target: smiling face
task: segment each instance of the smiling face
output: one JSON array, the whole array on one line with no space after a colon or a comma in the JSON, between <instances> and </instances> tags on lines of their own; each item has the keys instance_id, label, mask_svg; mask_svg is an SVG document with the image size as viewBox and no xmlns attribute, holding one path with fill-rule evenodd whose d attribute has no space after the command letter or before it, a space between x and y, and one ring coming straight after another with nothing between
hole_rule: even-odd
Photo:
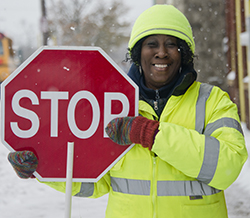
<instances>
[{"instance_id":1,"label":"smiling face","mask_svg":"<svg viewBox=\"0 0 250 218\"><path fill-rule=\"evenodd\" d=\"M141 65L146 85L149 88L156 90L170 83L178 73L181 65L181 55L178 50L177 43L177 38L171 36L165 35L151 35L144 40L142 44L141 55Z\"/></svg>"}]
</instances>

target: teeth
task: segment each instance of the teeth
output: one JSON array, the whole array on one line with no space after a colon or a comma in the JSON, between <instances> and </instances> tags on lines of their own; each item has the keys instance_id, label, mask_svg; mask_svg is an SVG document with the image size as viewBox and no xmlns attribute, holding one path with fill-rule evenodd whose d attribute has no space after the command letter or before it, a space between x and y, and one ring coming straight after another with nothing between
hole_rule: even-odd
<instances>
[{"instance_id":1,"label":"teeth","mask_svg":"<svg viewBox=\"0 0 250 218\"><path fill-rule=\"evenodd\" d=\"M155 64L156 67L163 68L168 67L168 65L166 63L165 65L159 64Z\"/></svg>"}]
</instances>

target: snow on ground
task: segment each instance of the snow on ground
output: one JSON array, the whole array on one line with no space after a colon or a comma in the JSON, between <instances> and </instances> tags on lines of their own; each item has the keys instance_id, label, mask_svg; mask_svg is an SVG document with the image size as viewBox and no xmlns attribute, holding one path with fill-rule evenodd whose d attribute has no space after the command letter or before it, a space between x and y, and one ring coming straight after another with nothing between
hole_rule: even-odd
<instances>
[{"instance_id":1,"label":"snow on ground","mask_svg":"<svg viewBox=\"0 0 250 218\"><path fill-rule=\"evenodd\" d=\"M65 217L65 195L51 188L44 184L39 183L36 179L20 179L13 170L6 157L9 152L1 143L0 148L0 218L46 218ZM107 196L103 197L98 199L72 198L72 218L90 217L97 218L105 218L105 210L107 202Z\"/></svg>"},{"instance_id":2,"label":"snow on ground","mask_svg":"<svg viewBox=\"0 0 250 218\"><path fill-rule=\"evenodd\" d=\"M46 218L65 217L65 195L45 185L40 183L35 179L30 179L24 180L18 178L11 166L7 160L7 156L9 152L4 145L0 144L0 218ZM250 164L247 160L239 177L233 185L225 191L229 214L229 218L245 218L250 217ZM72 218L81 218L85 217L92 218L105 218L105 210L107 203L108 195L98 199L89 199L73 197L72 202ZM245 135L248 148L250 151L250 131L246 129L245 124L242 124Z\"/></svg>"}]
</instances>

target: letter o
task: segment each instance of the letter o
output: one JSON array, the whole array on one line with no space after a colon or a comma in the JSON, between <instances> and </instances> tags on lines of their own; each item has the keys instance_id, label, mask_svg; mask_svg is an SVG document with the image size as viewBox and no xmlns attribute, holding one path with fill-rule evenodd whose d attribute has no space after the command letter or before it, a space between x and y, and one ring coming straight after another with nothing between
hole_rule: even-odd
<instances>
[{"instance_id":1,"label":"letter o","mask_svg":"<svg viewBox=\"0 0 250 218\"><path fill-rule=\"evenodd\" d=\"M76 93L75 93L71 99L69 103L67 114L67 118L69 126L70 129L75 136L82 139L90 138L96 131L99 125L100 117L100 110L98 102L94 95L91 92L87 91L80 91ZM87 99L90 103L92 107L93 115L93 117L92 122L90 126L87 130L83 131L78 128L76 124L75 115L75 110L77 103L82 99Z\"/></svg>"}]
</instances>

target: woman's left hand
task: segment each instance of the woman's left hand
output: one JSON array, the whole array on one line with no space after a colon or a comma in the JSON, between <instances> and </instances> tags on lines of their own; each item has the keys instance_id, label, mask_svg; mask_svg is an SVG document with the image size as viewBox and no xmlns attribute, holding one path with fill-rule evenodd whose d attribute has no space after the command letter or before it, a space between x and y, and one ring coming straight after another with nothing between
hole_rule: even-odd
<instances>
[{"instance_id":1,"label":"woman's left hand","mask_svg":"<svg viewBox=\"0 0 250 218\"><path fill-rule=\"evenodd\" d=\"M159 122L154 120L151 120L141 116L136 116L138 117L122 117L113 119L107 126L105 130L111 140L120 145L129 145L133 143L137 143L142 145L144 147L148 147L150 151L154 142L155 137L158 132Z\"/></svg>"}]
</instances>

